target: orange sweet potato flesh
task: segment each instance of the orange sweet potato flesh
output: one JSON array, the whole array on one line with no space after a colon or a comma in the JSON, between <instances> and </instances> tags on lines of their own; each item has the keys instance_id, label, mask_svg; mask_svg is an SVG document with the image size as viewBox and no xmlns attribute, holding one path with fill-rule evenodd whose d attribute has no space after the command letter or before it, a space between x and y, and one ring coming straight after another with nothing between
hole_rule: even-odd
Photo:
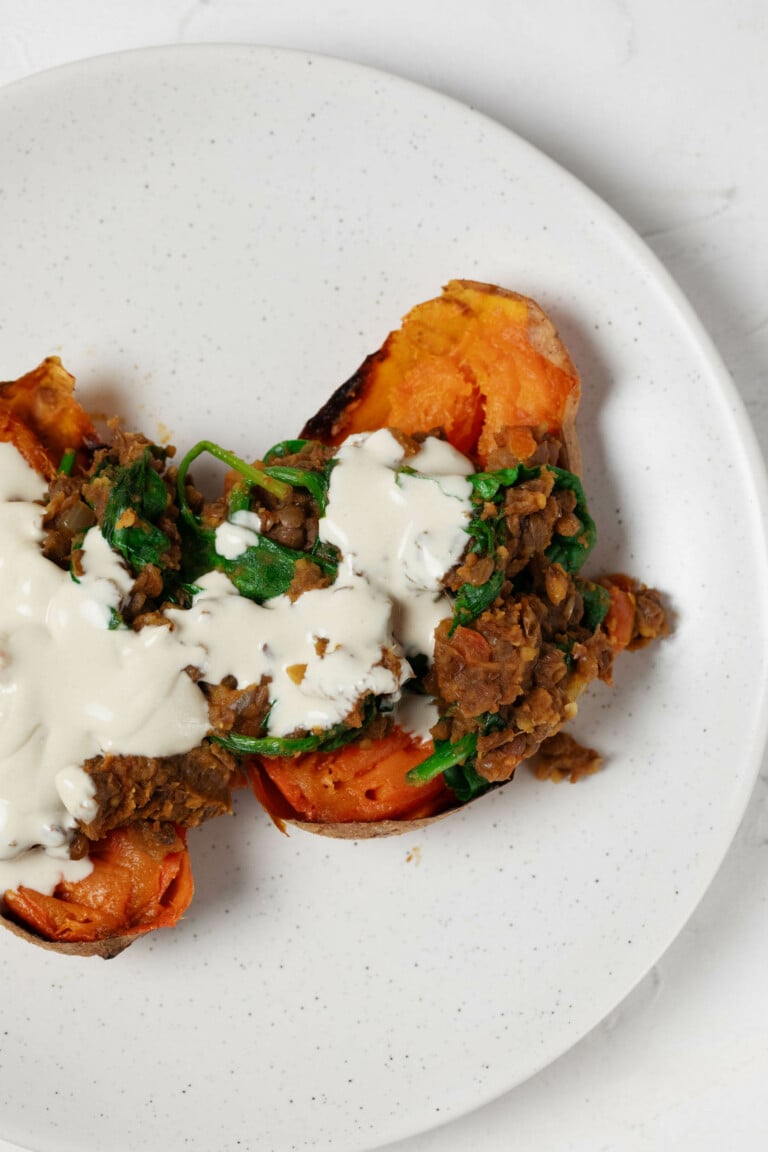
<instances>
[{"instance_id":1,"label":"orange sweet potato flesh","mask_svg":"<svg viewBox=\"0 0 768 1152\"><path fill-rule=\"evenodd\" d=\"M362 824L369 826L386 821L413 821L422 819L450 806L453 797L440 777L424 785L413 786L406 783L405 774L433 751L432 743L425 744L396 729L381 739L348 745L332 753L313 753L291 758L262 758L261 770L275 790L262 791L260 797L276 820L298 816L306 823L318 826ZM281 806L278 796L288 803Z\"/></svg>"},{"instance_id":2,"label":"orange sweet potato flesh","mask_svg":"<svg viewBox=\"0 0 768 1152\"><path fill-rule=\"evenodd\" d=\"M14 382L0 383L0 440L13 443L31 466L48 480L54 476L65 453L70 450L79 450L83 463L83 450L98 443L99 437L90 418L74 398L74 378L63 367L58 357L49 357L33 370Z\"/></svg>"},{"instance_id":3,"label":"orange sweet potato flesh","mask_svg":"<svg viewBox=\"0 0 768 1152\"><path fill-rule=\"evenodd\" d=\"M89 876L75 883L61 882L51 897L23 887L3 894L7 912L3 919L4 925L31 942L56 951L83 956L96 955L108 958L118 954L138 936L158 928L174 926L190 905L194 890L190 863L182 831L170 838L148 825L134 824L128 827L114 830L91 847L90 856L94 866Z\"/></svg>"},{"instance_id":4,"label":"orange sweet potato flesh","mask_svg":"<svg viewBox=\"0 0 768 1152\"><path fill-rule=\"evenodd\" d=\"M18 451L30 467L47 480L51 480L55 473L56 469L50 456L37 436L8 408L3 405L0 399L0 442L6 442L12 444Z\"/></svg>"},{"instance_id":5,"label":"orange sweet potato flesh","mask_svg":"<svg viewBox=\"0 0 768 1152\"><path fill-rule=\"evenodd\" d=\"M541 427L565 440L564 462L574 471L580 471L580 456L574 427L580 394L579 377L551 321L533 300L497 287L464 280L452 280L439 297L416 306L405 317L400 329L390 334L381 349L367 358L358 370L306 424L301 435L335 445L352 433L393 426L411 434L442 428L451 444L483 465L500 438L523 457L534 445L527 430Z\"/></svg>"},{"instance_id":6,"label":"orange sweet potato flesh","mask_svg":"<svg viewBox=\"0 0 768 1152\"><path fill-rule=\"evenodd\" d=\"M301 436L335 445L351 434L391 426L411 434L441 428L453 445L483 467L494 448L503 444L523 459L536 448L531 429L545 430L562 440L561 464L579 472L581 461L575 423L580 394L580 379L551 321L533 300L494 286L466 280L452 280L439 297L416 306L405 317L402 324L306 424ZM257 793L276 820L334 837L361 838L409 831L444 814L456 805L453 795L443 784L409 812L406 795L418 791L404 781L405 772L431 753L397 730L368 750L352 743L340 751L276 761L263 757ZM383 755L377 764L374 806L368 796L367 763L388 740L410 746L407 761Z\"/></svg>"}]
</instances>

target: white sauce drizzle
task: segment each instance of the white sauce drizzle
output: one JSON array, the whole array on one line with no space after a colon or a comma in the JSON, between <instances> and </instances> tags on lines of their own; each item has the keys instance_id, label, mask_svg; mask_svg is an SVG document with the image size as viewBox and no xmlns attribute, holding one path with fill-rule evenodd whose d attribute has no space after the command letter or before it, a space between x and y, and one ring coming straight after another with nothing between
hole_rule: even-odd
<instances>
[{"instance_id":1,"label":"white sauce drizzle","mask_svg":"<svg viewBox=\"0 0 768 1152\"><path fill-rule=\"evenodd\" d=\"M466 526L471 513L470 497L472 489L466 477L474 470L469 460L444 441L428 437L417 454L405 459L404 449L387 429L348 438L337 453L338 462L331 475L327 513L320 523L319 538L340 548L348 565L362 573L395 604L394 631L408 656L421 653L431 657L434 650L434 631L440 621L452 615L448 598L440 592L442 578L460 559L467 544ZM425 475L415 476L396 471L403 465Z\"/></svg>"},{"instance_id":2,"label":"white sauce drizzle","mask_svg":"<svg viewBox=\"0 0 768 1152\"><path fill-rule=\"evenodd\" d=\"M215 529L215 547L217 554L226 559L236 559L250 547L258 544L258 534L261 530L260 517L255 513L244 509L234 512L230 520L224 522Z\"/></svg>"},{"instance_id":3,"label":"white sauce drizzle","mask_svg":"<svg viewBox=\"0 0 768 1152\"><path fill-rule=\"evenodd\" d=\"M440 716L436 701L432 697L411 692L404 692L394 709L394 721L404 731L423 743L428 743L432 739L430 730L438 721Z\"/></svg>"},{"instance_id":4,"label":"white sauce drizzle","mask_svg":"<svg viewBox=\"0 0 768 1152\"><path fill-rule=\"evenodd\" d=\"M182 642L202 647L206 654L200 665L205 680L215 683L232 674L241 686L259 682L263 675L271 678L270 697L273 703L268 722L269 734L284 737L299 728L324 730L343 721L364 692L387 696L398 693L401 684L413 674L407 663L399 658L395 672L381 665L382 648L396 649L390 626L391 602L354 573L338 579L331 587L306 591L294 603L286 596L278 596L260 605L240 596L227 577L214 571L196 581L201 590L190 609L167 611Z\"/></svg>"},{"instance_id":5,"label":"white sauce drizzle","mask_svg":"<svg viewBox=\"0 0 768 1152\"><path fill-rule=\"evenodd\" d=\"M93 782L80 765L101 753L167 756L194 749L210 730L205 697L183 669L192 664L213 684L233 675L241 688L269 677L272 706L267 726L270 735L287 736L299 729L324 730L342 721L365 692L398 700L402 684L413 674L403 652L432 654L434 627L452 612L440 582L467 547L471 463L447 444L431 438L410 459L389 431L350 438L341 448L331 479L327 516L320 521L320 538L339 547L344 555L335 584L306 592L294 602L284 595L260 605L240 596L226 576L215 572L202 576L191 609L166 611L172 627L148 626L137 632L109 627L112 616L133 584L131 575L95 527L85 535L82 576L78 582L41 555L43 498L47 487L10 444L0 443L0 893L23 884L50 894L61 878L74 882L90 872L89 860L71 861L66 852L78 819L89 821L97 814ZM259 517L243 510L216 530L216 550L232 560L258 541ZM426 741L437 710L424 698L410 697L397 716L405 728ZM402 464L421 473L416 476L397 471Z\"/></svg>"}]
</instances>

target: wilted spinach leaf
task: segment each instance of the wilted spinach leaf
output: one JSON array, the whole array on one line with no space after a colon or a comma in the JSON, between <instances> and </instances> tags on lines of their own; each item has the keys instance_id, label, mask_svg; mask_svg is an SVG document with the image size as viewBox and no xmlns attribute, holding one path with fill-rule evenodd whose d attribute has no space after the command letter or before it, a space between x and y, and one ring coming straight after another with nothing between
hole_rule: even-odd
<instances>
[{"instance_id":1,"label":"wilted spinach leaf","mask_svg":"<svg viewBox=\"0 0 768 1152\"><path fill-rule=\"evenodd\" d=\"M136 571L151 563L162 569L163 557L170 547L171 540L155 523L166 509L168 498L163 479L152 466L150 451L148 447L139 459L126 466L107 465L97 479L106 478L111 486L101 524L101 533L113 549L120 552Z\"/></svg>"},{"instance_id":2,"label":"wilted spinach leaf","mask_svg":"<svg viewBox=\"0 0 768 1152\"><path fill-rule=\"evenodd\" d=\"M449 635L452 635L457 627L467 625L488 609L500 593L505 578L503 569L497 568L488 581L484 584L476 586L466 583L462 584L457 594L454 602L453 621Z\"/></svg>"},{"instance_id":3,"label":"wilted spinach leaf","mask_svg":"<svg viewBox=\"0 0 768 1152\"><path fill-rule=\"evenodd\" d=\"M289 548L257 533L257 543L250 546L240 555L230 560L217 553L215 531L207 528L189 507L186 492L186 477L191 463L202 453L209 453L238 472L242 478L231 489L229 499L229 514L250 508L249 493L252 486L260 486L282 500L289 495L292 485L285 477L288 473L297 485L309 477L322 485L324 481L319 474L281 467L263 470L253 467L232 453L209 441L201 441L186 454L179 467L177 480L183 557L181 580L191 584L206 572L217 570L227 575L241 595L260 603L287 592L294 578L296 565L299 560L310 560L332 579L336 576L339 553L331 546L317 542L309 553ZM283 442L290 445L303 442Z\"/></svg>"},{"instance_id":4,"label":"wilted spinach leaf","mask_svg":"<svg viewBox=\"0 0 768 1152\"><path fill-rule=\"evenodd\" d=\"M570 490L576 495L576 503L575 514L581 523L582 527L581 531L570 537L555 535L546 552L548 559L554 563L558 563L572 575L579 571L596 542L596 526L588 510L586 499L581 481L574 473L549 465L556 478L555 488Z\"/></svg>"},{"instance_id":5,"label":"wilted spinach leaf","mask_svg":"<svg viewBox=\"0 0 768 1152\"><path fill-rule=\"evenodd\" d=\"M468 760L462 764L455 765L445 771L444 778L446 785L454 791L458 801L462 804L466 803L488 790L491 786L489 782L478 774L472 761Z\"/></svg>"}]
</instances>

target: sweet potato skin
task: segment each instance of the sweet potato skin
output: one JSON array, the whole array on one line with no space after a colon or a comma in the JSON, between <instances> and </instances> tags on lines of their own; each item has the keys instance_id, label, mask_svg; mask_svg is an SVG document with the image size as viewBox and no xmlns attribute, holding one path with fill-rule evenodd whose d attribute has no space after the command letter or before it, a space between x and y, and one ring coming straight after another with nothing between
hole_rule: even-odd
<instances>
[{"instance_id":1,"label":"sweet potato skin","mask_svg":"<svg viewBox=\"0 0 768 1152\"><path fill-rule=\"evenodd\" d=\"M115 936L108 939L87 942L67 943L47 940L27 929L6 915L0 915L0 925L21 939L39 948L64 955L84 957L92 957L97 956L103 959L111 959L120 954L136 940L136 936Z\"/></svg>"}]
</instances>

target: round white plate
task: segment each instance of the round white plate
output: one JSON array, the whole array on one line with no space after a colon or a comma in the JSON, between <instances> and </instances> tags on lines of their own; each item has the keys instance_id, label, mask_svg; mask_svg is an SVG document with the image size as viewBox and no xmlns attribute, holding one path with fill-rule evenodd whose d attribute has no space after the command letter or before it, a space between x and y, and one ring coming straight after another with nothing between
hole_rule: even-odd
<instances>
[{"instance_id":1,"label":"round white plate","mask_svg":"<svg viewBox=\"0 0 768 1152\"><path fill-rule=\"evenodd\" d=\"M140 942L111 964L47 955L8 935L0 940L3 997L0 1135L50 1152L163 1149L361 1150L436 1125L502 1093L560 1054L602 1018L660 956L696 905L727 849L750 792L764 737L767 641L763 474L751 432L720 362L680 294L644 246L604 204L526 143L457 103L393 78L327 59L246 47L195 47L107 57L47 74L0 91L0 378L13 378L53 352L78 376L86 403L186 446L204 434L251 455L293 433L411 307L455 276L493 281L534 296L553 314L584 376L583 431L587 485L602 537L592 569L626 569L664 589L678 616L673 639L621 660L613 690L598 688L583 707L578 730L606 755L606 770L576 787L539 784L523 769L514 783L435 827L383 842L346 843L275 831L245 794L236 813L191 837L198 896L181 927Z\"/></svg>"}]
</instances>

